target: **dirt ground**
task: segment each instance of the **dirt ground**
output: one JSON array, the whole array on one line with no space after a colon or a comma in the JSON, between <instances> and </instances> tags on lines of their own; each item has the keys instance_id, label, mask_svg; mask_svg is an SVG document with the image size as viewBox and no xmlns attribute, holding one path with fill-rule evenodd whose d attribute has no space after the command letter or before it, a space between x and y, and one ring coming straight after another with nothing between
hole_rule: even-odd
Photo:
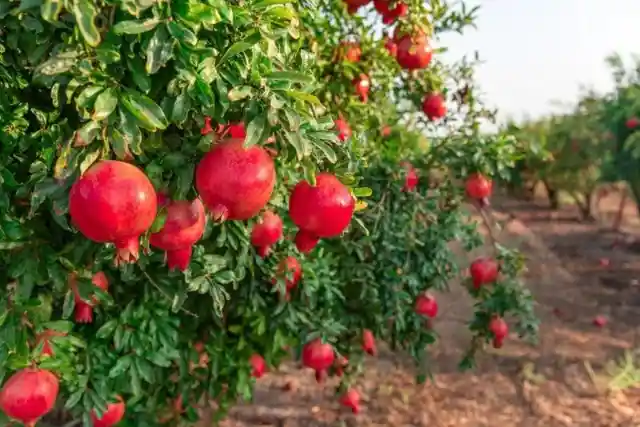
<instances>
[{"instance_id":1,"label":"dirt ground","mask_svg":"<svg viewBox=\"0 0 640 427\"><path fill-rule=\"evenodd\" d=\"M578 222L578 211L571 206L551 213L542 201L527 202L498 197L494 202L494 215L504 227L497 237L503 243L517 246L528 258L527 284L535 296L541 322L540 343L533 347L513 337L503 349L489 352L480 357L476 371L463 373L457 371L456 366L469 341L464 325L471 303L462 287L454 287L451 293L439 295L441 313L435 326L441 337L433 356L434 381L420 386L415 384L412 367L400 356L384 353L375 359L370 358L366 376L357 386L363 398L362 412L356 416L339 407L333 394L333 384L317 385L310 373L288 365L258 381L254 404L238 406L222 426L229 427L276 426L282 427L377 426L426 427L552 427L559 426L612 427L640 427L640 390L610 391L611 376L603 373L605 363L638 347L640 314L640 222L634 206L630 202L625 210L623 232L609 231L619 202L618 194L612 194L601 201L601 210L596 222ZM595 315L605 315L609 321L603 328L593 325ZM294 384L293 390L283 391L286 383Z\"/></svg>"}]
</instances>

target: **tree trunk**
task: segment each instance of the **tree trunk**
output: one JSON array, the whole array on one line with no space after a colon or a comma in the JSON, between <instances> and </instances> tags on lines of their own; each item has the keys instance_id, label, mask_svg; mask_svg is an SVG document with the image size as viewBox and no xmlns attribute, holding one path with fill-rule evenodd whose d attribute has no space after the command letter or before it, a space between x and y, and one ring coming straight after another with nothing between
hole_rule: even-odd
<instances>
[{"instance_id":1,"label":"tree trunk","mask_svg":"<svg viewBox=\"0 0 640 427\"><path fill-rule=\"evenodd\" d=\"M559 209L560 205L559 198L559 193L548 184L548 182L543 180L542 182L546 189L546 191L548 196L550 207L551 209L555 210Z\"/></svg>"},{"instance_id":2,"label":"tree trunk","mask_svg":"<svg viewBox=\"0 0 640 427\"><path fill-rule=\"evenodd\" d=\"M613 231L620 231L622 225L622 221L624 216L624 210L628 196L628 190L626 186L622 190L622 196L619 204L618 209L613 225Z\"/></svg>"}]
</instances>

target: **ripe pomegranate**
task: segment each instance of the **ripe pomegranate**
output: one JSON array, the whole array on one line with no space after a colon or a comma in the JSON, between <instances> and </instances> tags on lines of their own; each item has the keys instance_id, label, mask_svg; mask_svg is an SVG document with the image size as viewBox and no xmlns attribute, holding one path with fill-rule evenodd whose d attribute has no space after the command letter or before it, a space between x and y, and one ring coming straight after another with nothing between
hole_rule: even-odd
<instances>
[{"instance_id":1,"label":"ripe pomegranate","mask_svg":"<svg viewBox=\"0 0 640 427\"><path fill-rule=\"evenodd\" d=\"M316 373L316 379L319 383L323 381L327 369L329 369L333 363L335 358L334 350L331 344L327 343L323 343L319 338L308 343L303 347L302 354L302 359L303 365L314 370Z\"/></svg>"},{"instance_id":2,"label":"ripe pomegranate","mask_svg":"<svg viewBox=\"0 0 640 427\"><path fill-rule=\"evenodd\" d=\"M375 356L377 353L375 338L372 331L368 329L364 329L362 337L363 341L362 346L363 351L372 356Z\"/></svg>"},{"instance_id":3,"label":"ripe pomegranate","mask_svg":"<svg viewBox=\"0 0 640 427\"><path fill-rule=\"evenodd\" d=\"M289 214L294 223L301 229L295 239L310 241L312 237L317 238L328 238L340 235L350 223L355 207L355 202L348 188L341 183L334 175L327 173L320 173L316 178L316 185L312 186L306 181L299 182L294 188L289 200Z\"/></svg>"},{"instance_id":4,"label":"ripe pomegranate","mask_svg":"<svg viewBox=\"0 0 640 427\"><path fill-rule=\"evenodd\" d=\"M340 403L344 406L351 409L354 414L357 414L360 410L360 396L358 392L354 389L350 388L340 399Z\"/></svg>"},{"instance_id":5,"label":"ripe pomegranate","mask_svg":"<svg viewBox=\"0 0 640 427\"><path fill-rule=\"evenodd\" d=\"M342 52L342 57L344 61L351 62L359 62L361 57L361 50L360 45L356 42L342 42L340 48Z\"/></svg>"},{"instance_id":6,"label":"ripe pomegranate","mask_svg":"<svg viewBox=\"0 0 640 427\"><path fill-rule=\"evenodd\" d=\"M397 53L397 45L391 38L387 37L385 39L385 45L384 45L388 52L391 56L395 57Z\"/></svg>"},{"instance_id":7,"label":"ripe pomegranate","mask_svg":"<svg viewBox=\"0 0 640 427\"><path fill-rule=\"evenodd\" d=\"M334 365L334 369L336 376L340 377L344 374L344 370L348 365L349 361L348 360L345 356L339 356L335 361Z\"/></svg>"},{"instance_id":8,"label":"ripe pomegranate","mask_svg":"<svg viewBox=\"0 0 640 427\"><path fill-rule=\"evenodd\" d=\"M406 171L405 182L402 188L402 191L407 192L413 191L417 185L419 180L416 169L408 162L404 164Z\"/></svg>"},{"instance_id":9,"label":"ripe pomegranate","mask_svg":"<svg viewBox=\"0 0 640 427\"><path fill-rule=\"evenodd\" d=\"M381 134L383 138L386 138L390 136L392 132L392 130L391 126L387 125L384 125L381 130Z\"/></svg>"},{"instance_id":10,"label":"ripe pomegranate","mask_svg":"<svg viewBox=\"0 0 640 427\"><path fill-rule=\"evenodd\" d=\"M208 117L208 116L204 118L204 124L201 130L201 135L205 136L214 131L211 124L211 117Z\"/></svg>"},{"instance_id":11,"label":"ripe pomegranate","mask_svg":"<svg viewBox=\"0 0 640 427\"><path fill-rule=\"evenodd\" d=\"M195 177L195 186L203 201L216 221L233 220L246 220L256 215L268 202L274 189L276 177L274 161L262 147L255 145L247 149L243 147L244 138L230 138L216 145L202 158L197 167Z\"/></svg>"},{"instance_id":12,"label":"ripe pomegranate","mask_svg":"<svg viewBox=\"0 0 640 427\"><path fill-rule=\"evenodd\" d=\"M283 232L283 223L281 218L275 213L271 211L265 211L258 222L253 227L251 233L251 244L257 248L260 255L263 258L267 256L272 245L276 244L281 239Z\"/></svg>"},{"instance_id":13,"label":"ripe pomegranate","mask_svg":"<svg viewBox=\"0 0 640 427\"><path fill-rule=\"evenodd\" d=\"M46 330L36 336L36 345L42 344L42 348L41 355L46 356L53 357L54 353L50 343L50 340L55 337L60 337L67 336L67 333L53 330Z\"/></svg>"},{"instance_id":14,"label":"ripe pomegranate","mask_svg":"<svg viewBox=\"0 0 640 427\"><path fill-rule=\"evenodd\" d=\"M360 74L359 77L353 80L353 84L355 87L356 91L359 96L361 101L365 104L368 100L368 95L370 88L370 81L367 75L363 74Z\"/></svg>"},{"instance_id":15,"label":"ripe pomegranate","mask_svg":"<svg viewBox=\"0 0 640 427\"><path fill-rule=\"evenodd\" d=\"M69 280L70 286L74 293L75 306L74 311L76 323L92 323L93 319L93 306L98 303L97 299L93 296L91 297L91 301L87 301L83 300L77 290L76 278L74 275L70 275ZM106 275L102 272L96 272L92 278L92 282L95 286L104 291L108 291L109 283Z\"/></svg>"},{"instance_id":16,"label":"ripe pomegranate","mask_svg":"<svg viewBox=\"0 0 640 427\"><path fill-rule=\"evenodd\" d=\"M493 344L493 348L501 348L504 340L508 334L508 326L506 322L499 316L495 315L492 318L489 325L489 331L494 335Z\"/></svg>"},{"instance_id":17,"label":"ripe pomegranate","mask_svg":"<svg viewBox=\"0 0 640 427\"><path fill-rule=\"evenodd\" d=\"M172 201L167 204L166 209L167 214L165 223L162 229L155 233L151 234L149 241L150 245L166 251L166 259L169 270L177 269L184 271L188 268L191 258L193 245L201 238L204 232L206 221L206 217L204 207L199 198L192 201Z\"/></svg>"},{"instance_id":18,"label":"ripe pomegranate","mask_svg":"<svg viewBox=\"0 0 640 427\"><path fill-rule=\"evenodd\" d=\"M429 295L421 294L416 298L415 305L415 312L420 315L425 316L429 318L433 318L437 316L439 307L437 301L433 296Z\"/></svg>"},{"instance_id":19,"label":"ripe pomegranate","mask_svg":"<svg viewBox=\"0 0 640 427\"><path fill-rule=\"evenodd\" d=\"M352 131L347 121L341 117L334 121L335 128L338 132L338 139L343 142L350 138L352 134Z\"/></svg>"},{"instance_id":20,"label":"ripe pomegranate","mask_svg":"<svg viewBox=\"0 0 640 427\"><path fill-rule=\"evenodd\" d=\"M27 427L34 427L39 419L51 411L55 404L59 390L59 382L57 377L51 372L47 370L32 368L26 368L15 373L8 379L0 391L0 409L10 418L21 422Z\"/></svg>"},{"instance_id":21,"label":"ripe pomegranate","mask_svg":"<svg viewBox=\"0 0 640 427\"><path fill-rule=\"evenodd\" d=\"M355 14L360 7L367 5L370 1L371 0L344 0L347 6L348 13L351 14Z\"/></svg>"},{"instance_id":22,"label":"ripe pomegranate","mask_svg":"<svg viewBox=\"0 0 640 427\"><path fill-rule=\"evenodd\" d=\"M242 139L246 138L246 131L244 123L240 122L238 123L231 123L227 126L226 131L226 135L232 138Z\"/></svg>"},{"instance_id":23,"label":"ripe pomegranate","mask_svg":"<svg viewBox=\"0 0 640 427\"><path fill-rule=\"evenodd\" d=\"M634 129L640 125L640 120L636 117L632 117L628 119L625 124L628 129Z\"/></svg>"},{"instance_id":24,"label":"ripe pomegranate","mask_svg":"<svg viewBox=\"0 0 640 427\"><path fill-rule=\"evenodd\" d=\"M597 315L593 320L593 324L598 327L603 327L607 325L608 321L608 320L605 316L601 315Z\"/></svg>"},{"instance_id":25,"label":"ripe pomegranate","mask_svg":"<svg viewBox=\"0 0 640 427\"><path fill-rule=\"evenodd\" d=\"M410 70L426 68L430 63L433 55L432 49L424 35L422 34L414 35L406 34L396 40L397 48L396 60L402 68Z\"/></svg>"},{"instance_id":26,"label":"ripe pomegranate","mask_svg":"<svg viewBox=\"0 0 640 427\"><path fill-rule=\"evenodd\" d=\"M478 289L483 285L491 284L496 281L498 275L499 267L497 262L491 258L480 257L472 262L469 269L474 288Z\"/></svg>"},{"instance_id":27,"label":"ripe pomegranate","mask_svg":"<svg viewBox=\"0 0 640 427\"><path fill-rule=\"evenodd\" d=\"M492 192L492 181L483 175L479 173L474 173L467 178L465 186L466 192L468 196L472 199L478 200L483 204L487 204L487 199L491 196Z\"/></svg>"},{"instance_id":28,"label":"ripe pomegranate","mask_svg":"<svg viewBox=\"0 0 640 427\"><path fill-rule=\"evenodd\" d=\"M109 403L106 410L101 417L98 417L95 411L91 411L91 418L93 422L93 427L111 427L119 423L123 419L125 412L125 404L121 396L117 396L117 401L114 403Z\"/></svg>"},{"instance_id":29,"label":"ripe pomegranate","mask_svg":"<svg viewBox=\"0 0 640 427\"><path fill-rule=\"evenodd\" d=\"M445 116L447 112L447 110L444 98L441 94L435 93L426 95L423 101L422 108L424 113L430 121L436 120Z\"/></svg>"},{"instance_id":30,"label":"ripe pomegranate","mask_svg":"<svg viewBox=\"0 0 640 427\"><path fill-rule=\"evenodd\" d=\"M296 258L292 256L288 256L279 263L277 270L277 276L285 279L286 290L289 291L295 288L300 280L302 276L302 269L300 264ZM272 283L275 285L277 278L272 279Z\"/></svg>"},{"instance_id":31,"label":"ripe pomegranate","mask_svg":"<svg viewBox=\"0 0 640 427\"><path fill-rule=\"evenodd\" d=\"M97 242L111 242L117 247L116 263L126 263L135 262L139 256L139 236L146 232L152 225L157 213L157 197L152 183L140 169L133 165L121 161L105 160L92 165L73 185L69 195L69 209L71 221L85 237Z\"/></svg>"},{"instance_id":32,"label":"ripe pomegranate","mask_svg":"<svg viewBox=\"0 0 640 427\"><path fill-rule=\"evenodd\" d=\"M264 374L266 370L266 363L264 359L261 355L257 354L253 354L250 359L250 363L252 368L252 377L257 378L261 378Z\"/></svg>"}]
</instances>

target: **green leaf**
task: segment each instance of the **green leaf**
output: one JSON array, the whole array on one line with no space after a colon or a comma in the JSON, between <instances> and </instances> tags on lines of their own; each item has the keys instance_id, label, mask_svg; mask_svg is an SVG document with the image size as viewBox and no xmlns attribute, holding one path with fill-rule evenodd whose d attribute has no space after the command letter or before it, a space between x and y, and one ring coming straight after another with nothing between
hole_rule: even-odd
<instances>
[{"instance_id":1,"label":"green leaf","mask_svg":"<svg viewBox=\"0 0 640 427\"><path fill-rule=\"evenodd\" d=\"M68 71L78 62L77 53L73 52L62 52L42 63L35 69L35 73L50 76L60 74Z\"/></svg>"},{"instance_id":2,"label":"green leaf","mask_svg":"<svg viewBox=\"0 0 640 427\"><path fill-rule=\"evenodd\" d=\"M141 91L147 93L151 88L151 77L147 73L145 69L145 65L141 58L137 57L127 59L127 64L132 76L133 80L136 85Z\"/></svg>"},{"instance_id":3,"label":"green leaf","mask_svg":"<svg viewBox=\"0 0 640 427\"><path fill-rule=\"evenodd\" d=\"M291 3L295 3L295 0L261 0L251 5L251 8L255 10L263 9L269 6L275 5L279 5Z\"/></svg>"},{"instance_id":4,"label":"green leaf","mask_svg":"<svg viewBox=\"0 0 640 427\"><path fill-rule=\"evenodd\" d=\"M337 157L335 151L327 144L323 141L319 140L317 140L313 141L313 143L316 147L322 151L325 156L331 163L335 163L337 161Z\"/></svg>"},{"instance_id":5,"label":"green leaf","mask_svg":"<svg viewBox=\"0 0 640 427\"><path fill-rule=\"evenodd\" d=\"M94 106L94 112L91 120L98 121L103 120L107 118L112 114L116 107L118 102L116 91L112 88L108 88L101 93L96 99Z\"/></svg>"},{"instance_id":6,"label":"green leaf","mask_svg":"<svg viewBox=\"0 0 640 427\"><path fill-rule=\"evenodd\" d=\"M119 22L112 27L115 34L139 34L147 32L155 28L161 21L155 18L142 21L136 20L132 20Z\"/></svg>"},{"instance_id":7,"label":"green leaf","mask_svg":"<svg viewBox=\"0 0 640 427\"><path fill-rule=\"evenodd\" d=\"M250 86L238 86L230 90L228 94L228 99L233 102L241 100L246 98L252 95L254 89Z\"/></svg>"},{"instance_id":8,"label":"green leaf","mask_svg":"<svg viewBox=\"0 0 640 427\"><path fill-rule=\"evenodd\" d=\"M164 26L162 26L156 30L149 43L146 52L146 56L147 56L145 68L148 74L154 74L168 62L173 55L174 40L170 39L169 34Z\"/></svg>"},{"instance_id":9,"label":"green leaf","mask_svg":"<svg viewBox=\"0 0 640 427\"><path fill-rule=\"evenodd\" d=\"M73 323L69 321L60 320L56 321L52 321L41 324L42 330L50 330L67 333L71 332L73 328Z\"/></svg>"},{"instance_id":10,"label":"green leaf","mask_svg":"<svg viewBox=\"0 0 640 427\"><path fill-rule=\"evenodd\" d=\"M152 131L166 129L168 122L162 110L153 100L142 94L129 90L123 94L121 100L126 109L132 114L145 129Z\"/></svg>"},{"instance_id":11,"label":"green leaf","mask_svg":"<svg viewBox=\"0 0 640 427\"><path fill-rule=\"evenodd\" d=\"M233 44L222 56L218 62L218 64L222 64L228 59L251 48L260 41L260 38L254 35L250 35L244 39Z\"/></svg>"},{"instance_id":12,"label":"green leaf","mask_svg":"<svg viewBox=\"0 0 640 427\"><path fill-rule=\"evenodd\" d=\"M94 121L90 121L86 123L79 129L76 132L75 138L73 146L76 147L83 147L88 145L92 143L97 135L101 128L101 124Z\"/></svg>"},{"instance_id":13,"label":"green leaf","mask_svg":"<svg viewBox=\"0 0 640 427\"><path fill-rule=\"evenodd\" d=\"M373 190L371 188L367 187L357 187L352 190L353 194L357 197L369 197L373 194Z\"/></svg>"},{"instance_id":14,"label":"green leaf","mask_svg":"<svg viewBox=\"0 0 640 427\"><path fill-rule=\"evenodd\" d=\"M72 11L76 19L77 26L85 41L91 46L95 47L99 45L101 41L100 33L95 24L95 20L97 16L97 11L92 1L90 0L75 0L73 2Z\"/></svg>"},{"instance_id":15,"label":"green leaf","mask_svg":"<svg viewBox=\"0 0 640 427\"><path fill-rule=\"evenodd\" d=\"M191 99L188 94L183 92L176 97L171 114L171 122L181 123L187 119L188 113L191 107Z\"/></svg>"},{"instance_id":16,"label":"green leaf","mask_svg":"<svg viewBox=\"0 0 640 427\"><path fill-rule=\"evenodd\" d=\"M297 156L298 160L300 160L305 157L307 152L306 147L305 141L301 137L299 133L295 132L289 132L285 130L284 132L286 140L292 145L296 151Z\"/></svg>"},{"instance_id":17,"label":"green leaf","mask_svg":"<svg viewBox=\"0 0 640 427\"><path fill-rule=\"evenodd\" d=\"M243 145L246 149L258 143L265 130L267 122L265 114L258 114L248 125L246 131L246 137Z\"/></svg>"},{"instance_id":18,"label":"green leaf","mask_svg":"<svg viewBox=\"0 0 640 427\"><path fill-rule=\"evenodd\" d=\"M119 376L125 372L130 368L132 361L132 356L128 355L118 359L116 363L109 372L109 378L115 378Z\"/></svg>"},{"instance_id":19,"label":"green leaf","mask_svg":"<svg viewBox=\"0 0 640 427\"><path fill-rule=\"evenodd\" d=\"M123 135L117 128L112 128L110 134L109 141L113 151L119 160L124 160L131 159L132 157L129 149L128 144Z\"/></svg>"},{"instance_id":20,"label":"green leaf","mask_svg":"<svg viewBox=\"0 0 640 427\"><path fill-rule=\"evenodd\" d=\"M303 101L308 102L312 104L319 105L321 104L320 100L315 96L311 94L304 92L292 90L287 90L286 92L290 97Z\"/></svg>"},{"instance_id":21,"label":"green leaf","mask_svg":"<svg viewBox=\"0 0 640 427\"><path fill-rule=\"evenodd\" d=\"M119 107L119 117L120 125L119 130L122 130L122 135L132 153L138 155L142 154L141 148L142 138L142 134L136 122L136 120L130 113Z\"/></svg>"},{"instance_id":22,"label":"green leaf","mask_svg":"<svg viewBox=\"0 0 640 427\"><path fill-rule=\"evenodd\" d=\"M265 79L271 81L287 81L299 83L310 84L315 80L313 78L305 74L299 72L291 71L280 71L278 72L273 72L265 76Z\"/></svg>"},{"instance_id":23,"label":"green leaf","mask_svg":"<svg viewBox=\"0 0 640 427\"><path fill-rule=\"evenodd\" d=\"M183 25L176 21L172 21L167 24L168 30L171 36L178 40L180 42L189 45L194 46L197 44L198 40L197 36L193 32Z\"/></svg>"},{"instance_id":24,"label":"green leaf","mask_svg":"<svg viewBox=\"0 0 640 427\"><path fill-rule=\"evenodd\" d=\"M56 0L45 0L41 7L41 15L44 20L50 22L54 22L58 20L59 15L62 10L62 5L63 7L62 1Z\"/></svg>"}]
</instances>

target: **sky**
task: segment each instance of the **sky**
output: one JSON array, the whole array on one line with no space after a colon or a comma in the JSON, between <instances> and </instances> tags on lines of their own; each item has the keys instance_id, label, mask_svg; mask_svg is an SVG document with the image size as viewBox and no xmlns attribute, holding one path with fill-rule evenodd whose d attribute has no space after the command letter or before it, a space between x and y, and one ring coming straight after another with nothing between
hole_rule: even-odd
<instances>
[{"instance_id":1,"label":"sky","mask_svg":"<svg viewBox=\"0 0 640 427\"><path fill-rule=\"evenodd\" d=\"M483 62L477 71L476 77L487 103L499 110L499 118L503 120L509 116L519 119L527 116L536 117L561 109L553 101L568 103L577 99L581 85L604 91L612 87L612 81L604 58L615 51L627 57L634 53L640 54L640 0L466 0L469 5L480 4L481 8L478 14L477 30L469 29L461 36L456 34L443 38L443 44L450 48L446 55L447 60L478 51Z\"/></svg>"}]
</instances>

